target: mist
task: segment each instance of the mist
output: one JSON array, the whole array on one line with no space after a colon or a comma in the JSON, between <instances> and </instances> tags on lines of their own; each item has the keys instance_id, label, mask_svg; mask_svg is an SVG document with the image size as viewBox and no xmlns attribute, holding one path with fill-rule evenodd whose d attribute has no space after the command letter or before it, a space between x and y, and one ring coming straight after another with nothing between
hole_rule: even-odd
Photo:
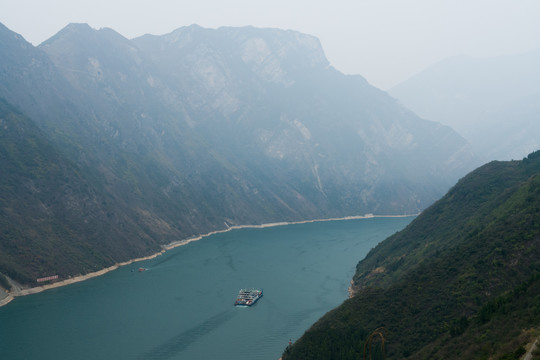
<instances>
[{"instance_id":1,"label":"mist","mask_svg":"<svg viewBox=\"0 0 540 360\"><path fill-rule=\"evenodd\" d=\"M538 19L540 4L535 0L500 1L478 0L439 1L427 0L404 1L396 0L374 1L348 1L340 0L331 2L301 0L292 2L281 0L270 2L239 0L223 2L215 0L189 1L158 0L151 3L144 1L113 1L48 0L42 1L20 0L3 0L0 22L36 45L49 38L69 23L86 23L95 28L110 27L129 39L146 34L162 35L184 26L195 24L209 28L225 26L249 26L291 29L318 37L331 64L341 72L362 75L374 86L386 90L445 58L456 55L484 57L521 53L540 47L540 23Z\"/></svg>"}]
</instances>

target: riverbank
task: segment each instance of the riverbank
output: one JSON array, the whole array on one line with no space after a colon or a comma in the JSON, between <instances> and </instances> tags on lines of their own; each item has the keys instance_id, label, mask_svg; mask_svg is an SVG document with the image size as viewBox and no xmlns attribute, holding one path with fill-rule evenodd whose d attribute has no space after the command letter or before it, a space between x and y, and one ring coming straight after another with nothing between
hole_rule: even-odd
<instances>
[{"instance_id":1,"label":"riverbank","mask_svg":"<svg viewBox=\"0 0 540 360\"><path fill-rule=\"evenodd\" d=\"M152 259L163 254L165 252L174 248L188 244L216 234L225 233L232 230L252 228L266 228L280 226L311 223L316 222L364 219L379 217L407 217L416 215L380 215L366 214L366 215L337 218L318 219L292 222L279 222L256 225L246 225L228 226L226 223L227 229L213 231L206 234L186 239L173 242L163 246L161 251L151 255L122 262L101 270L83 275L76 276L49 284L29 288L25 288L14 286L4 299L0 300L0 306L6 305L16 297L29 295L42 292L43 291L68 285L83 281L99 276L103 275L120 267L142 261Z\"/></svg>"},{"instance_id":2,"label":"riverbank","mask_svg":"<svg viewBox=\"0 0 540 360\"><path fill-rule=\"evenodd\" d=\"M29 295L42 292L46 290L60 287L76 283L100 276L117 269L122 266L128 265L140 261L152 259L164 253L167 250L163 250L159 252L146 257L143 257L119 263L101 270L83 275L76 276L63 280L49 284L29 288L15 287L8 293L8 297L12 298L4 304L0 300L0 306L7 304L16 297Z\"/></svg>"},{"instance_id":3,"label":"riverbank","mask_svg":"<svg viewBox=\"0 0 540 360\"><path fill-rule=\"evenodd\" d=\"M4 289L0 288L0 307L5 305L13 300L13 297L7 293Z\"/></svg>"}]
</instances>

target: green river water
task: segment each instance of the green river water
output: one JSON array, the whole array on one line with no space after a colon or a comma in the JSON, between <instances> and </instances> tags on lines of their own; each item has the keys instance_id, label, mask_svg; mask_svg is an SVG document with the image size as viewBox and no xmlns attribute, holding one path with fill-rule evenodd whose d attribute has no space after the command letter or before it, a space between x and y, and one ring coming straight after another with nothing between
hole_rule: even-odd
<instances>
[{"instance_id":1,"label":"green river water","mask_svg":"<svg viewBox=\"0 0 540 360\"><path fill-rule=\"evenodd\" d=\"M53 359L58 360L95 359L183 359L190 360L221 359L260 359L277 360L288 343L300 337L317 319L347 298L347 289L357 263L372 248L388 236L405 227L414 217L328 221L258 229L241 229L214 235L169 251L154 259L125 266L100 277L33 295L18 298L0 309L0 358L8 360L25 359ZM253 307L237 307L233 305L239 288L264 288L264 295ZM146 272L137 272L138 267L148 268Z\"/></svg>"}]
</instances>

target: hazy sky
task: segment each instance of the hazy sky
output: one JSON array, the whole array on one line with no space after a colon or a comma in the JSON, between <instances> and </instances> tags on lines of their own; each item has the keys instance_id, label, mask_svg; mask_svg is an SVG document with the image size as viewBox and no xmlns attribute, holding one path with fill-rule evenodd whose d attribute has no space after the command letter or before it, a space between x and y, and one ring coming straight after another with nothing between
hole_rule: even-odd
<instances>
[{"instance_id":1,"label":"hazy sky","mask_svg":"<svg viewBox=\"0 0 540 360\"><path fill-rule=\"evenodd\" d=\"M92 0L0 0L0 22L36 45L47 39L71 22L84 22L95 28L110 27L129 39L148 33L158 35L168 33L180 27L195 24L211 28L248 25L297 30L318 37L331 64L343 73L364 75L371 84L383 89L387 89L432 64L452 55L492 56L524 52L540 47L540 0L271 0Z\"/></svg>"}]
</instances>

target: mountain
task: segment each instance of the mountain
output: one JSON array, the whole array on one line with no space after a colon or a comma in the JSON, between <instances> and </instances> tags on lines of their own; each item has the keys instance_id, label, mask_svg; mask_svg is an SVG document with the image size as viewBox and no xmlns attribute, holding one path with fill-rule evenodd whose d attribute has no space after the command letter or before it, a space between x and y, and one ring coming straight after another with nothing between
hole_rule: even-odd
<instances>
[{"instance_id":1,"label":"mountain","mask_svg":"<svg viewBox=\"0 0 540 360\"><path fill-rule=\"evenodd\" d=\"M85 25L72 25L40 46L67 76L77 77L70 82L77 85L91 64L98 64L104 75L93 80L105 89L94 108L114 99L130 110L136 104L148 107L137 114L147 120L137 120L137 126L152 126L142 132L127 129L133 126L133 116L121 110L115 117L121 128L118 135L128 145L137 135L162 134L173 142L181 138L200 139L200 146L208 146L234 163L242 173L264 172L267 178L276 178L274 192L287 202L296 202L298 195L290 196L292 190L313 204L313 209L331 207L343 213L370 211L379 212L413 212L433 201L433 193L440 191L439 184L446 188L462 174L463 165L470 166L471 155L465 142L451 130L434 123L421 120L401 107L385 94L368 85L363 78L345 76L329 66L317 39L303 34L272 29L238 28L204 29L197 26L182 28L163 36L146 36L130 41L107 29L93 31ZM390 191L398 196L406 195L395 205L372 199L381 183L392 184ZM156 150L172 161L186 156L186 151L176 144ZM446 172L444 179L416 182L421 167L428 167L435 177ZM75 29L97 38L94 51ZM174 167L191 172L184 159L173 163ZM117 71L112 66L131 57L137 57ZM421 157L422 145L430 149L431 157ZM287 189L284 184L306 184L303 188ZM130 96L121 86L134 90L131 97L120 98L116 95ZM93 93L90 87L85 85L86 99L90 99ZM157 136L149 140L155 145L165 141ZM63 45L70 40L72 44L85 44L84 48ZM309 199L304 196L304 190L311 193ZM208 151L201 148L198 157ZM111 46L114 41L124 44ZM78 58L86 61L77 65ZM266 182L255 187L268 186Z\"/></svg>"},{"instance_id":2,"label":"mountain","mask_svg":"<svg viewBox=\"0 0 540 360\"><path fill-rule=\"evenodd\" d=\"M111 235L98 241L98 235L81 226L77 236L91 243L107 243L95 251L110 254L106 261L94 261L93 268L129 259L133 253L150 253L168 242L241 224L253 224L366 214L414 214L428 206L477 163L467 142L448 127L418 118L385 93L371 86L361 76L347 76L330 67L317 38L302 33L274 29L236 28L205 29L194 25L160 36L147 35L130 41L111 29L94 30L85 24L70 24L36 48L5 27L0 28L0 94L16 111L16 118L25 118L39 129L41 138L53 147L95 194L95 208L91 214L116 213L115 221L98 221L99 232ZM71 264L64 268L42 258L42 267L14 276L23 283L44 274L57 273L63 278L89 269ZM33 261L31 253L21 254L14 252L9 255L11 263ZM117 233L124 230L129 242L115 241ZM60 245L51 251L51 256L64 251ZM30 215L20 211L9 216L25 217ZM36 236L32 240L37 244L48 237ZM4 264L2 272L9 272L10 266Z\"/></svg>"},{"instance_id":3,"label":"mountain","mask_svg":"<svg viewBox=\"0 0 540 360\"><path fill-rule=\"evenodd\" d=\"M0 272L23 283L31 284L39 274L49 274L53 271L65 275L95 271L126 258L135 258L160 249L157 240L162 234L145 226L143 217L134 209L122 206L118 198L105 191L100 183L86 177L83 171L74 163L63 155L57 148L33 122L4 100L0 98L0 165L2 172L0 179ZM180 236L178 230L175 235Z\"/></svg>"},{"instance_id":4,"label":"mountain","mask_svg":"<svg viewBox=\"0 0 540 360\"><path fill-rule=\"evenodd\" d=\"M540 133L540 108L537 100L540 96L540 71L537 65L540 61L540 49L528 53L488 58L476 58L465 56L458 56L446 59L436 64L389 90L390 94L398 99L405 105L423 118L440 122L453 128L470 141L476 153L488 160L497 159L501 160L520 159L530 152L540 148L540 142L535 134Z\"/></svg>"},{"instance_id":5,"label":"mountain","mask_svg":"<svg viewBox=\"0 0 540 360\"><path fill-rule=\"evenodd\" d=\"M519 359L524 353L525 346L533 342L538 335L540 320L540 152L534 152L521 161L491 162L479 168L463 178L441 199L427 209L400 232L386 239L375 248L358 264L353 281L354 296L319 320L303 337L285 351L283 359L357 359L362 357L368 337L376 328L384 336L387 359ZM382 358L380 336L376 335L371 344L378 357Z\"/></svg>"}]
</instances>

